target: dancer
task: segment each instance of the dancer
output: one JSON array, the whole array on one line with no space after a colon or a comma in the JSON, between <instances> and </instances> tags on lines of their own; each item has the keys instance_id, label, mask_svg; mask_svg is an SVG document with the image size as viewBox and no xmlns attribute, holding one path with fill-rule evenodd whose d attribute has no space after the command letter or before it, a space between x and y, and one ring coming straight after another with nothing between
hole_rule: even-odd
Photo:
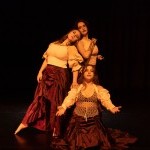
<instances>
[{"instance_id":1,"label":"dancer","mask_svg":"<svg viewBox=\"0 0 150 150\"><path fill-rule=\"evenodd\" d=\"M83 57L86 61L90 56L89 64L92 65L96 65L96 63L97 59L102 60L105 58L101 55L98 55L99 51L98 46L96 44L97 39L95 38L89 38L89 24L86 20L82 19L78 19L80 20L77 20L74 26L79 30L82 35L82 39L78 41L76 45L79 52Z\"/></svg>"},{"instance_id":2,"label":"dancer","mask_svg":"<svg viewBox=\"0 0 150 150\"><path fill-rule=\"evenodd\" d=\"M70 87L69 83L68 82L69 76L68 78L69 73L67 67L67 62L69 63L69 67L73 69L72 70L73 74L76 74L81 67L79 63L83 61L82 57L79 55L74 45L81 37L81 35L79 31L75 29L73 29L59 40L51 43L46 51L43 55L44 60L42 65L37 76L38 85L37 86L34 97L33 101L28 108L22 121L18 128L16 129L15 134L19 132L23 129L29 127L33 127L42 131L50 131L51 135L54 136L60 136L61 132L61 121L60 117L56 117L55 113L56 115L57 108L62 102L68 91ZM72 82L77 83L77 79L76 75L72 76L74 77Z\"/></svg>"},{"instance_id":3,"label":"dancer","mask_svg":"<svg viewBox=\"0 0 150 150\"><path fill-rule=\"evenodd\" d=\"M77 49L79 53L80 53L84 60L82 64L82 67L86 66L88 64L95 66L96 66L97 60L102 60L105 58L101 55L99 55L99 49L96 43L97 41L97 39L95 38L89 38L89 24L86 20L82 19L80 19L76 21L74 27L79 30L82 36L81 40L79 40L76 44ZM99 83L98 75L96 71L96 73L97 83ZM78 78L80 78L80 72L78 76ZM82 72L82 70L79 71Z\"/></svg>"},{"instance_id":4,"label":"dancer","mask_svg":"<svg viewBox=\"0 0 150 150\"><path fill-rule=\"evenodd\" d=\"M109 91L103 87L94 83L95 81L95 68L89 65L84 68L83 73L83 80L81 84L79 84L78 88L73 88L69 91L68 95L64 100L64 101L60 107L59 105L56 115L59 116L63 115L65 113L66 109L70 107L75 104L75 108L64 138L64 142L63 140L57 141L53 141L52 145L53 149L58 148L58 149L62 147L66 146L66 150L68 149L71 150L75 150L90 148L95 148L108 150L109 149L124 149L128 148L128 145L136 142L137 138L132 136L128 133L115 129L110 129L106 128L102 121L102 112L99 108L98 103L100 102L102 105L104 107L109 111L114 114L119 113L121 108L121 106L116 106L111 102Z\"/></svg>"}]
</instances>

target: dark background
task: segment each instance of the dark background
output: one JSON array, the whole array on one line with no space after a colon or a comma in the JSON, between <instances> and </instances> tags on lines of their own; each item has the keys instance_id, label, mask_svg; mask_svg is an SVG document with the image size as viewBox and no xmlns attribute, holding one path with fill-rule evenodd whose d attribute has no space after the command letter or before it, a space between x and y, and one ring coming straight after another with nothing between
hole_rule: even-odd
<instances>
[{"instance_id":1,"label":"dark background","mask_svg":"<svg viewBox=\"0 0 150 150\"><path fill-rule=\"evenodd\" d=\"M32 101L37 83L36 78L39 70L43 61L42 56L51 41L52 43L70 30L77 18L85 18L90 24L90 37L96 37L98 40L98 45L100 52L105 58L102 62L99 61L97 68L101 84L110 91L113 103L117 105L122 105L121 113L114 115L104 112L104 123L109 127L125 130L138 137L139 141L133 148L135 150L150 150L150 131L149 129L150 125L149 121L150 111L149 107L150 103L150 46L150 4L149 0L76 0L65 1L67 0L50 0L47 2L42 1L8 0L1 0L0 3L0 116L1 120L0 127L0 149L21 149L22 143L13 134L23 117L29 105ZM30 141L27 147L32 149L37 148L43 150L43 147L48 147L44 149L49 149L49 141L47 138L43 138L44 134L32 134L29 129L28 135L24 140Z\"/></svg>"},{"instance_id":2,"label":"dark background","mask_svg":"<svg viewBox=\"0 0 150 150\"><path fill-rule=\"evenodd\" d=\"M101 1L95 0L90 0L70 1L58 0L46 2L42 1L39 2L35 1L15 1L9 0L0 2L0 37L1 35L0 44L1 53L0 66L0 92L1 90L0 98L13 99L13 101L31 101L37 83L36 78L38 71L40 68L43 61L42 56L44 52L48 47L49 43L59 38L63 35L67 33L74 23L77 18L85 18L90 24L90 36L98 39L98 45L101 54L105 57L104 61L98 63L98 72L102 85L109 89L113 96L117 98L117 95L133 94L138 95L148 94L150 90L150 44L150 8L149 1L143 0L105 0ZM145 103L150 100L145 99ZM137 101L134 98L133 101Z\"/></svg>"}]
</instances>

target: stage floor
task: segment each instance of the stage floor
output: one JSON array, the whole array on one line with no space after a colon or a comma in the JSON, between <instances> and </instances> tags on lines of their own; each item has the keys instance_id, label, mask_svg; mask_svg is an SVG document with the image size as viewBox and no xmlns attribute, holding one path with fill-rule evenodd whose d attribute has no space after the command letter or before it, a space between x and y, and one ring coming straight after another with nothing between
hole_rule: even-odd
<instances>
[{"instance_id":1,"label":"stage floor","mask_svg":"<svg viewBox=\"0 0 150 150\"><path fill-rule=\"evenodd\" d=\"M23 102L20 100L16 100L18 101L9 98L7 99L5 98L0 100L1 101L0 110L0 119L1 117L0 126L0 150L8 150L6 149L20 150L24 149L25 150L50 150L50 144L51 140L49 134L46 134L33 129L26 129L22 131L19 135L14 135L14 132L19 124L29 104L28 102ZM106 126L123 130L128 132L138 137L138 142L131 147L131 149L136 150L149 150L150 148L150 131L149 129L150 125L149 121L150 111L150 102L147 102L150 100L148 95L142 94L141 95L137 94L135 94L131 95L125 96L123 100L120 100L120 104L122 104L122 111L118 114L114 115L105 110L103 113L103 120Z\"/></svg>"}]
</instances>

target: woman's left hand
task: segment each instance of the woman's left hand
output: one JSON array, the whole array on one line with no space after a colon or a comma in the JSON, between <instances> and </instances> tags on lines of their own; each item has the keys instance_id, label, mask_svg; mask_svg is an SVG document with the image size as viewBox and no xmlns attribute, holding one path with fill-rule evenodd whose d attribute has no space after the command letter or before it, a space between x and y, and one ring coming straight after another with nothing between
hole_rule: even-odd
<instances>
[{"instance_id":1,"label":"woman's left hand","mask_svg":"<svg viewBox=\"0 0 150 150\"><path fill-rule=\"evenodd\" d=\"M116 106L111 110L110 111L114 114L120 112L120 108L121 110L122 106Z\"/></svg>"},{"instance_id":2,"label":"woman's left hand","mask_svg":"<svg viewBox=\"0 0 150 150\"><path fill-rule=\"evenodd\" d=\"M97 59L99 60L103 60L105 58L101 55L97 55Z\"/></svg>"}]
</instances>

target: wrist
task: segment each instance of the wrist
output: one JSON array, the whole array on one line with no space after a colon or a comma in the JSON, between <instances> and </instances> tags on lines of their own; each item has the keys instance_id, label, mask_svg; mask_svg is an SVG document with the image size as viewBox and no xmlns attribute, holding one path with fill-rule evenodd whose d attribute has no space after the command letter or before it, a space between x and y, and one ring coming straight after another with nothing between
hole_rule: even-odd
<instances>
[{"instance_id":1,"label":"wrist","mask_svg":"<svg viewBox=\"0 0 150 150\"><path fill-rule=\"evenodd\" d=\"M66 107L63 103L61 107L65 110L68 108Z\"/></svg>"},{"instance_id":2,"label":"wrist","mask_svg":"<svg viewBox=\"0 0 150 150\"><path fill-rule=\"evenodd\" d=\"M73 81L72 83L77 83L77 81Z\"/></svg>"}]
</instances>

